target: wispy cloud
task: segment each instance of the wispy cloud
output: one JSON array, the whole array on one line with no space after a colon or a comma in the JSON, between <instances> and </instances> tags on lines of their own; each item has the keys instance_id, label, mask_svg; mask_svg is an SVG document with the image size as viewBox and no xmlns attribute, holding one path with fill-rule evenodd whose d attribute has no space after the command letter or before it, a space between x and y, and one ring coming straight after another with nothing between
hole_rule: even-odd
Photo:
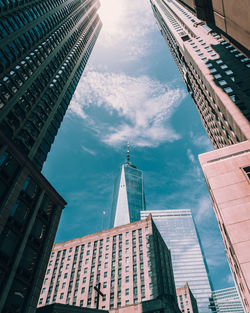
<instances>
[{"instance_id":1,"label":"wispy cloud","mask_svg":"<svg viewBox=\"0 0 250 313\"><path fill-rule=\"evenodd\" d=\"M196 220L198 224L200 224L205 221L208 221L210 218L213 212L212 209L211 201L207 194L203 194L200 198L197 204L195 212L196 212L195 217Z\"/></svg>"},{"instance_id":2,"label":"wispy cloud","mask_svg":"<svg viewBox=\"0 0 250 313\"><path fill-rule=\"evenodd\" d=\"M187 155L189 159L192 163L195 163L195 157L191 150L191 149L188 148L187 151Z\"/></svg>"},{"instance_id":3,"label":"wispy cloud","mask_svg":"<svg viewBox=\"0 0 250 313\"><path fill-rule=\"evenodd\" d=\"M82 150L92 155L96 155L96 152L94 150L90 149L83 145L81 145Z\"/></svg>"},{"instance_id":4,"label":"wispy cloud","mask_svg":"<svg viewBox=\"0 0 250 313\"><path fill-rule=\"evenodd\" d=\"M96 131L102 141L111 146L117 146L124 142L128 141L137 146L156 146L163 142L171 142L181 138L171 126L170 119L173 113L185 95L184 91L180 89L170 89L167 84L163 84L146 76L134 77L123 74L107 73L101 73L90 70L80 82L71 103L70 108L71 112L82 118L88 123L89 127ZM98 113L93 111L97 107L99 111L103 110L102 119L96 120Z\"/></svg>"},{"instance_id":5,"label":"wispy cloud","mask_svg":"<svg viewBox=\"0 0 250 313\"><path fill-rule=\"evenodd\" d=\"M213 148L208 136L206 135L202 135L198 136L191 131L190 134L190 136L192 143L198 147L206 148L205 149L205 151L209 151L213 149Z\"/></svg>"}]
</instances>

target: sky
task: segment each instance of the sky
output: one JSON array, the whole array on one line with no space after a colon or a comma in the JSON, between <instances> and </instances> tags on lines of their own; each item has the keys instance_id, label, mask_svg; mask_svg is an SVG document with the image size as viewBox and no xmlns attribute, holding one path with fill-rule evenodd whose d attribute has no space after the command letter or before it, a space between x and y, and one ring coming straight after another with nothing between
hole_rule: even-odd
<instances>
[{"instance_id":1,"label":"sky","mask_svg":"<svg viewBox=\"0 0 250 313\"><path fill-rule=\"evenodd\" d=\"M131 162L144 172L144 186L147 209L191 209L195 220L208 266L211 279L215 290L234 286L228 265L223 244L200 165L198 159L199 154L212 150L212 146L200 120L198 113L181 77L165 42L158 29L148 0L129 1L125 0L102 0L99 12L103 25L101 32L74 95L43 169L43 174L68 203L62 214L56 237L56 243L108 229L114 181L120 166L125 162L127 141L131 142Z\"/></svg>"}]
</instances>

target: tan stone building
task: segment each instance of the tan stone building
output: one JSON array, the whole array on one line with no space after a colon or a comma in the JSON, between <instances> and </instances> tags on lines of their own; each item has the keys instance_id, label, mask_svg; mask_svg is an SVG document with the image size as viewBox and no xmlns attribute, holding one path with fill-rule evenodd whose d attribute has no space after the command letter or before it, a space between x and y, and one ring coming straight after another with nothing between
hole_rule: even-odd
<instances>
[{"instance_id":1,"label":"tan stone building","mask_svg":"<svg viewBox=\"0 0 250 313\"><path fill-rule=\"evenodd\" d=\"M227 255L231 269L240 292L245 310L248 313L250 312L250 141L244 142L217 150L205 153L199 156L200 161L208 187L216 216L225 246Z\"/></svg>"},{"instance_id":2,"label":"tan stone building","mask_svg":"<svg viewBox=\"0 0 250 313\"><path fill-rule=\"evenodd\" d=\"M177 288L176 289L177 297L179 308L180 309L182 313L199 313L196 300L192 293L192 292L189 287L188 283L186 283L183 287Z\"/></svg>"},{"instance_id":3,"label":"tan stone building","mask_svg":"<svg viewBox=\"0 0 250 313\"><path fill-rule=\"evenodd\" d=\"M41 291L38 307L54 303L68 304L83 307L96 308L98 299L95 287L100 283L100 288L104 296L99 298L99 308L104 310L119 309L123 313L124 307L131 305L138 306L145 301L163 297L167 298L168 312L175 313L179 312L173 275L170 252L149 215L147 219L107 230L54 245Z\"/></svg>"}]
</instances>

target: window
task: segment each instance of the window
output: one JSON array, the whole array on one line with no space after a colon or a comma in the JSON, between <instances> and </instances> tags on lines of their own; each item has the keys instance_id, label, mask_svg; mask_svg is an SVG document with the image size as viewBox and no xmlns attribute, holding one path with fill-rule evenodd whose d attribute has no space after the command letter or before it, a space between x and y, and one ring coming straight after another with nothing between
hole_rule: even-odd
<instances>
[{"instance_id":1,"label":"window","mask_svg":"<svg viewBox=\"0 0 250 313\"><path fill-rule=\"evenodd\" d=\"M223 89L225 90L224 91L227 93L233 92L232 88L231 87L227 87Z\"/></svg>"},{"instance_id":2,"label":"window","mask_svg":"<svg viewBox=\"0 0 250 313\"><path fill-rule=\"evenodd\" d=\"M82 295L85 291L85 287L82 287L81 292Z\"/></svg>"},{"instance_id":3,"label":"window","mask_svg":"<svg viewBox=\"0 0 250 313\"><path fill-rule=\"evenodd\" d=\"M128 287L125 291L125 295L129 295L129 289Z\"/></svg>"},{"instance_id":4,"label":"window","mask_svg":"<svg viewBox=\"0 0 250 313\"><path fill-rule=\"evenodd\" d=\"M107 288L107 282L104 282L103 284L103 288Z\"/></svg>"},{"instance_id":5,"label":"window","mask_svg":"<svg viewBox=\"0 0 250 313\"><path fill-rule=\"evenodd\" d=\"M126 266L125 271L128 272L129 272L129 266Z\"/></svg>"},{"instance_id":6,"label":"window","mask_svg":"<svg viewBox=\"0 0 250 313\"><path fill-rule=\"evenodd\" d=\"M250 180L250 166L243 168L244 171Z\"/></svg>"},{"instance_id":7,"label":"window","mask_svg":"<svg viewBox=\"0 0 250 313\"><path fill-rule=\"evenodd\" d=\"M61 293L60 295L60 299L63 299L64 295L64 293Z\"/></svg>"},{"instance_id":8,"label":"window","mask_svg":"<svg viewBox=\"0 0 250 313\"><path fill-rule=\"evenodd\" d=\"M223 86L227 84L228 83L224 80L220 80L219 83L222 87Z\"/></svg>"},{"instance_id":9,"label":"window","mask_svg":"<svg viewBox=\"0 0 250 313\"><path fill-rule=\"evenodd\" d=\"M64 289L66 284L65 281L62 285L62 289Z\"/></svg>"},{"instance_id":10,"label":"window","mask_svg":"<svg viewBox=\"0 0 250 313\"><path fill-rule=\"evenodd\" d=\"M107 276L107 272L104 272L104 278L108 277Z\"/></svg>"},{"instance_id":11,"label":"window","mask_svg":"<svg viewBox=\"0 0 250 313\"><path fill-rule=\"evenodd\" d=\"M39 300L39 304L42 304L43 300L43 298L40 298Z\"/></svg>"},{"instance_id":12,"label":"window","mask_svg":"<svg viewBox=\"0 0 250 313\"><path fill-rule=\"evenodd\" d=\"M83 277L83 279L82 283L86 283L86 277Z\"/></svg>"},{"instance_id":13,"label":"window","mask_svg":"<svg viewBox=\"0 0 250 313\"><path fill-rule=\"evenodd\" d=\"M126 283L129 282L129 276L126 276L125 281Z\"/></svg>"}]
</instances>

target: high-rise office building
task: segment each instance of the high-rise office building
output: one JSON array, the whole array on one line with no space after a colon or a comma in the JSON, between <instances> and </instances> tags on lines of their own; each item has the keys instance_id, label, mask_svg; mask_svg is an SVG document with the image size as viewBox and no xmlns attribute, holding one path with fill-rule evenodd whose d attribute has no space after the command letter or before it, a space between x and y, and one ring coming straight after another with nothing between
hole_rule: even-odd
<instances>
[{"instance_id":1,"label":"high-rise office building","mask_svg":"<svg viewBox=\"0 0 250 313\"><path fill-rule=\"evenodd\" d=\"M55 302L71 304L82 307L96 307L97 300L96 285L103 295L99 297L99 309L107 309L118 308L135 304L148 300L166 298L163 302L170 312L179 312L176 296L170 253L152 220L151 215L145 220L139 221L61 243L55 244L53 248L41 292L38 307Z\"/></svg>"},{"instance_id":2,"label":"high-rise office building","mask_svg":"<svg viewBox=\"0 0 250 313\"><path fill-rule=\"evenodd\" d=\"M182 313L199 313L197 305L197 302L190 289L188 283L187 283L182 287L176 288L178 304L180 309Z\"/></svg>"},{"instance_id":3,"label":"high-rise office building","mask_svg":"<svg viewBox=\"0 0 250 313\"><path fill-rule=\"evenodd\" d=\"M76 86L101 28L101 23L96 12L100 2L93 0L49 0L33 1L0 1L0 312L35 312L40 289L62 210L66 203L43 176L40 171L52 144Z\"/></svg>"},{"instance_id":4,"label":"high-rise office building","mask_svg":"<svg viewBox=\"0 0 250 313\"><path fill-rule=\"evenodd\" d=\"M148 210L141 213L141 217L144 218L149 214L151 214L154 222L171 253L175 283L177 288L183 287L187 282L197 302L198 308L200 313L206 313L210 312L209 307L209 297L211 297L211 288L206 265L202 249L191 212L191 210L188 209L184 210Z\"/></svg>"},{"instance_id":5,"label":"high-rise office building","mask_svg":"<svg viewBox=\"0 0 250 313\"><path fill-rule=\"evenodd\" d=\"M250 44L250 20L248 15L250 8L250 4L248 0L243 0L239 2L232 0L176 0L183 5L188 9L200 19L206 21L208 25L216 29L220 33L239 47L245 53L249 56Z\"/></svg>"},{"instance_id":6,"label":"high-rise office building","mask_svg":"<svg viewBox=\"0 0 250 313\"><path fill-rule=\"evenodd\" d=\"M140 211L144 210L146 209L143 182L143 172L135 167L130 161L129 147L128 150L126 163L122 165L119 171L115 181L112 204L110 223L110 227L114 227L125 224L140 220Z\"/></svg>"},{"instance_id":7,"label":"high-rise office building","mask_svg":"<svg viewBox=\"0 0 250 313\"><path fill-rule=\"evenodd\" d=\"M97 14L99 0L89 0L85 1L77 0L54 0L46 1L22 3L15 5L10 2L1 8L1 26L0 56L1 63L0 86L1 90L0 95L0 129L19 149L33 161L37 168L41 169L56 135L69 103L96 40L102 24Z\"/></svg>"},{"instance_id":8,"label":"high-rise office building","mask_svg":"<svg viewBox=\"0 0 250 313\"><path fill-rule=\"evenodd\" d=\"M175 0L151 0L152 8L161 32L168 45L179 70L196 105L200 115L203 124L214 147L218 148L244 141L249 139L250 127L250 90L248 82L248 78L250 73L250 63L249 59L221 37L184 7Z\"/></svg>"},{"instance_id":9,"label":"high-rise office building","mask_svg":"<svg viewBox=\"0 0 250 313\"><path fill-rule=\"evenodd\" d=\"M230 267L242 299L242 302L246 312L250 312L250 220L250 141L246 141L238 144L205 153L199 156L200 161L206 181L209 190L215 213L225 246L225 250L227 255Z\"/></svg>"},{"instance_id":10,"label":"high-rise office building","mask_svg":"<svg viewBox=\"0 0 250 313\"><path fill-rule=\"evenodd\" d=\"M219 290L216 290L212 292L211 305L211 309L213 312L220 313L245 313L238 293L235 287L232 287L223 289Z\"/></svg>"}]
</instances>

